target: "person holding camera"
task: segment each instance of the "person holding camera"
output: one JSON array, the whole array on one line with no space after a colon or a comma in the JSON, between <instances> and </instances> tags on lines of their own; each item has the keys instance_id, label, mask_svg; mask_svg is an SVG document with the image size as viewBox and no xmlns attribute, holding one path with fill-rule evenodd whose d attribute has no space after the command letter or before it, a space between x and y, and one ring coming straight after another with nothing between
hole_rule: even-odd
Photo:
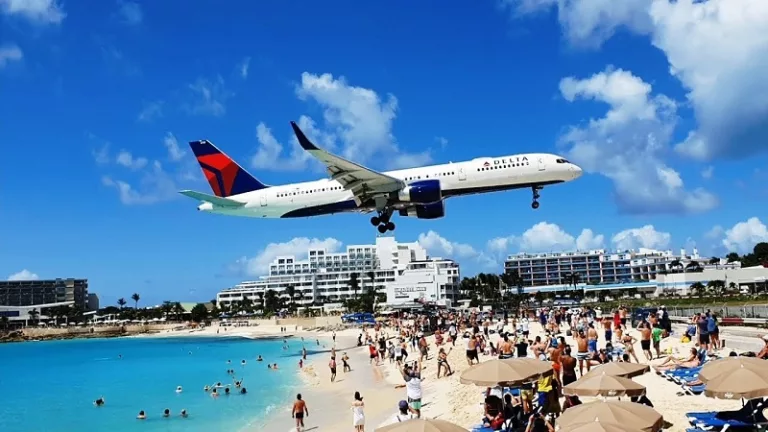
<instances>
[{"instance_id":1,"label":"person holding camera","mask_svg":"<svg viewBox=\"0 0 768 432\"><path fill-rule=\"evenodd\" d=\"M548 419L539 413L536 413L530 416L525 432L555 432L554 428Z\"/></svg>"}]
</instances>

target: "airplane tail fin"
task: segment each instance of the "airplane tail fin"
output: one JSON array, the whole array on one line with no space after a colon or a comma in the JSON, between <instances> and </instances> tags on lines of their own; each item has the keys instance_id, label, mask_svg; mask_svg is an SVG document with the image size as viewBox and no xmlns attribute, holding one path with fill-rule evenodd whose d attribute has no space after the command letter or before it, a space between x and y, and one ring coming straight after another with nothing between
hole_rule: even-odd
<instances>
[{"instance_id":1,"label":"airplane tail fin","mask_svg":"<svg viewBox=\"0 0 768 432\"><path fill-rule=\"evenodd\" d=\"M233 160L221 151L208 140L203 140L199 141L192 141L189 144L199 164L215 195L224 198L231 196L262 189L269 187L261 182L250 174Z\"/></svg>"}]
</instances>

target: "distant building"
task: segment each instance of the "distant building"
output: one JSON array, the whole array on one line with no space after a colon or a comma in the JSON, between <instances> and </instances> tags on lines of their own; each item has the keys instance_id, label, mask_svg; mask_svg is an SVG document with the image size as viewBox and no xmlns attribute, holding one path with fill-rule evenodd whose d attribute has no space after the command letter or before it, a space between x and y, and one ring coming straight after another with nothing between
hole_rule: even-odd
<instances>
[{"instance_id":1,"label":"distant building","mask_svg":"<svg viewBox=\"0 0 768 432\"><path fill-rule=\"evenodd\" d=\"M417 303L432 303L449 307L455 306L458 300L460 277L459 265L455 261L436 258L432 260L411 262L403 272L399 273L395 280L386 285L386 306L396 306Z\"/></svg>"},{"instance_id":2,"label":"distant building","mask_svg":"<svg viewBox=\"0 0 768 432\"><path fill-rule=\"evenodd\" d=\"M99 309L100 309L100 303L98 295L94 293L89 293L87 297L87 311L95 311Z\"/></svg>"},{"instance_id":3,"label":"distant building","mask_svg":"<svg viewBox=\"0 0 768 432\"><path fill-rule=\"evenodd\" d=\"M37 280L17 281L0 281L0 305L7 306L34 306L68 302L84 311L88 311L88 279L66 279Z\"/></svg>"},{"instance_id":4,"label":"distant building","mask_svg":"<svg viewBox=\"0 0 768 432\"><path fill-rule=\"evenodd\" d=\"M321 248L309 249L305 258L300 260L293 256L279 256L270 265L268 275L262 276L260 280L243 282L232 288L222 290L217 296L217 302L222 305L248 298L257 303L264 296L266 291L273 290L280 296L286 297L286 287L293 286L296 293L293 300L300 305L339 303L371 288L386 294L389 302L389 285L411 279L411 286L416 287L426 298L435 301L458 296L459 274L458 264L448 260L428 258L426 250L417 243L397 243L393 237L377 237L375 245L349 245L345 252L331 253ZM359 291L355 294L349 286L352 273L358 273Z\"/></svg>"}]
</instances>

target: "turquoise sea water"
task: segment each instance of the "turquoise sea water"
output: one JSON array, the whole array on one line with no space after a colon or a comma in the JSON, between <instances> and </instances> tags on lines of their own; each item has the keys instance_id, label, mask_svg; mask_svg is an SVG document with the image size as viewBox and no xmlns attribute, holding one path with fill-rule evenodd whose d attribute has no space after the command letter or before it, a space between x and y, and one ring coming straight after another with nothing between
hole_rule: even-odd
<instances>
[{"instance_id":1,"label":"turquoise sea water","mask_svg":"<svg viewBox=\"0 0 768 432\"><path fill-rule=\"evenodd\" d=\"M148 432L261 430L258 426L273 409L291 403L294 386L298 385L297 366L300 343L291 340L290 350L282 350L283 340L250 340L238 338L123 338L0 344L0 432L27 432L31 430L68 431L93 430L111 432L137 431ZM232 383L232 378L225 372L234 368L238 379L243 378L248 395L234 394L213 399L202 387L216 382ZM92 402L101 395L107 404L99 409ZM137 413L144 409L149 419L142 421L136 420ZM267 362L281 365L278 371L267 370ZM162 418L164 408L171 409L172 418ZM181 409L187 409L190 418L182 418L178 415ZM256 362L257 355L263 356L264 362ZM175 393L178 385L183 387L182 393Z\"/></svg>"}]
</instances>

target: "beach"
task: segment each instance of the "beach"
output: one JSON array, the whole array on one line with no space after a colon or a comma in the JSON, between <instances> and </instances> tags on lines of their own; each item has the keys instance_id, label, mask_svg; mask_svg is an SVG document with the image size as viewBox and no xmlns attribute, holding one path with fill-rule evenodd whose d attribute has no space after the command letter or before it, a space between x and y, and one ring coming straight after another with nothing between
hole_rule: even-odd
<instances>
[{"instance_id":1,"label":"beach","mask_svg":"<svg viewBox=\"0 0 768 432\"><path fill-rule=\"evenodd\" d=\"M404 389L394 387L403 384L403 380L395 365L386 360L379 366L370 366L367 347L356 347L356 341L361 329L347 329L336 332L338 374L336 382L330 383L329 363L332 331L304 331L300 328L281 334L279 326L257 326L228 329L227 335L251 338L293 336L290 343L300 343L300 337L305 338L308 349L317 349L315 339L320 341L323 352L310 355L301 371L296 363L283 366L297 371L301 380L295 391L301 393L308 406L310 414L305 421L308 430L340 432L353 429L351 407L353 393L358 390L365 400L366 431L372 431L396 413L398 401L406 399ZM436 378L436 355L438 350L433 336L428 338L431 353L423 371L423 403L422 416L450 421L469 429L479 423L483 413L484 387L460 384L459 375L468 367L463 343L460 339L448 354L448 361L455 372L452 376ZM706 398L702 396L682 396L680 386L666 380L652 372L633 379L647 388L647 396L670 425L665 431L682 432L688 427L686 412L738 409L741 402ZM247 430L290 431L295 425L290 416L290 409L295 398L295 394L273 409L265 427L243 429ZM724 329L724 337L731 340L730 346L740 346L744 349L759 349L761 343L757 337L765 333L755 329L735 328L732 336ZM674 355L684 355L694 343L683 344L679 337L682 331L678 328L674 335L664 339L661 345L662 351L671 350ZM348 353L353 371L346 374L342 372L341 354ZM532 322L530 339L545 335L540 325ZM192 334L216 335L216 326ZM647 363L638 341L635 350L642 363ZM391 338L395 336L395 329L384 329ZM639 340L639 332L633 329L628 332ZM573 339L563 333L569 346L574 344ZM601 333L598 347L604 347L605 341ZM481 355L480 360L486 361L495 357ZM146 337L165 337L163 333ZM498 336L492 335L491 340L495 342ZM586 403L592 398L581 398ZM410 360L418 355L412 353Z\"/></svg>"}]
</instances>

